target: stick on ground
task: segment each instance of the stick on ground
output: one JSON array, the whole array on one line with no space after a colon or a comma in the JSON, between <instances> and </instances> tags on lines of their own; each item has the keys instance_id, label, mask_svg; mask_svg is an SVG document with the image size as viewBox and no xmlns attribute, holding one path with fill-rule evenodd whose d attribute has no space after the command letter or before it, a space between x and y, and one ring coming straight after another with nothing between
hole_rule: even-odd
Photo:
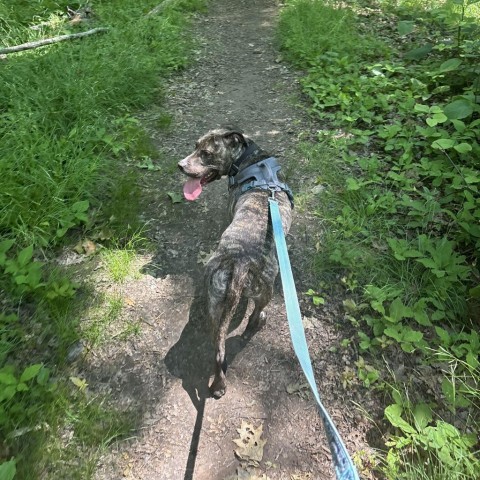
<instances>
[{"instance_id":1,"label":"stick on ground","mask_svg":"<svg viewBox=\"0 0 480 480\"><path fill-rule=\"evenodd\" d=\"M23 44L11 47L0 49L0 54L7 54L32 49L51 44L56 43L67 40L84 37L90 35L105 32L109 30L106 28L96 28L87 31L73 34L63 35L46 39L41 40L32 42L28 42Z\"/></svg>"}]
</instances>

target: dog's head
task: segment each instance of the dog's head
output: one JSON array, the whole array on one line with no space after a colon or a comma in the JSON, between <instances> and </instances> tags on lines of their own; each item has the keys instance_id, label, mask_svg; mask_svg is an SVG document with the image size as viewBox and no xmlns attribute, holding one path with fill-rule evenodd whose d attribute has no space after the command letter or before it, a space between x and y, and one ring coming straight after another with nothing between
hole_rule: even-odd
<instances>
[{"instance_id":1,"label":"dog's head","mask_svg":"<svg viewBox=\"0 0 480 480\"><path fill-rule=\"evenodd\" d=\"M223 175L227 175L234 161L239 158L247 143L246 137L238 129L224 128L209 131L196 142L195 151L189 155L178 163L179 169L189 177L184 186L184 195L186 199L192 201L196 199L200 194L204 185L218 179Z\"/></svg>"}]
</instances>

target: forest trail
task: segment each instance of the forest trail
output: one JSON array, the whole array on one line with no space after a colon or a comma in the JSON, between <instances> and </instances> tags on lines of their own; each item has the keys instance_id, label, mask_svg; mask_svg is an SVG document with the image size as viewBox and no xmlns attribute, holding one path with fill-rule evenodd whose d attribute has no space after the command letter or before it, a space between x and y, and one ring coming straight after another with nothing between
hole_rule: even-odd
<instances>
[{"instance_id":1,"label":"forest trail","mask_svg":"<svg viewBox=\"0 0 480 480\"><path fill-rule=\"evenodd\" d=\"M190 33L198 41L195 60L189 68L172 78L166 89L167 107L174 117L172 126L166 133L153 128L160 111L153 105L143 118L161 154L161 161L172 166L167 174L149 171L142 179L144 195L144 218L150 239L156 247L155 255L142 258L141 274L114 286L105 279L102 285L104 293L124 297L123 320L140 326L140 332L124 341L118 341L113 325L110 340L84 362L81 373L95 394L109 393L114 407L133 413L135 425L131 438L115 444L99 460L95 480L132 479L150 480L303 479L333 479L330 456L320 419L293 352L279 287L267 311L267 326L246 344L240 338L241 329L233 332L227 343L228 368L226 394L221 400L205 399L212 363L207 330L200 312L198 290L202 277L203 262L216 244L227 221L226 202L227 184L225 178L207 186L198 201L173 203L168 193L181 194L184 179L174 166L192 150L196 139L207 131L220 125L233 124L241 128L261 146L277 157L283 165L293 186L302 185L302 179L295 178L296 167L301 161L296 150L301 134L308 138L313 131L305 112L297 106L299 89L295 73L280 62L274 39L279 7L275 0L211 0L208 14L196 18ZM354 352L335 348L343 337L341 298L335 299L322 309L313 307L301 293L312 287L307 267L315 250L316 239L309 233L307 212L296 212L289 239L291 259L307 328L307 336L321 396L351 454L366 447L366 425L352 404L364 394L355 387L344 389L341 376L346 367L353 368ZM241 462L234 452L242 422L251 424L265 442L261 461Z\"/></svg>"}]
</instances>

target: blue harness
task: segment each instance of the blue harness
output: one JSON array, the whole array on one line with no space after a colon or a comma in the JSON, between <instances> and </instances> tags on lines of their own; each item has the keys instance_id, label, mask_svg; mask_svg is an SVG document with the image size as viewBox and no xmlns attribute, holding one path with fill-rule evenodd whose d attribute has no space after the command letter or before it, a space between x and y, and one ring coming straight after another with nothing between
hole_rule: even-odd
<instances>
[{"instance_id":1,"label":"blue harness","mask_svg":"<svg viewBox=\"0 0 480 480\"><path fill-rule=\"evenodd\" d=\"M255 188L276 192L283 191L287 194L293 209L294 203L293 193L286 183L282 182L278 179L277 173L281 168L275 157L271 157L249 166L235 175L229 175L229 188L240 186L240 195L250 190Z\"/></svg>"}]
</instances>

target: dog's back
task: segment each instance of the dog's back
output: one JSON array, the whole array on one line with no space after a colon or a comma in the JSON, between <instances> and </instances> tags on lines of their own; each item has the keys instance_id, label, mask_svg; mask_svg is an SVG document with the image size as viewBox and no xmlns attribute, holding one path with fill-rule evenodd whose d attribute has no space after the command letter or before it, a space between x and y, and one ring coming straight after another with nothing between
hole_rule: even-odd
<instances>
[{"instance_id":1,"label":"dog's back","mask_svg":"<svg viewBox=\"0 0 480 480\"><path fill-rule=\"evenodd\" d=\"M205 276L207 285L211 284L215 275L215 284L216 296L222 292L226 292L231 275L224 272L232 273L234 265L242 263L248 270L248 275L245 282L242 286L242 293L249 298L255 299L263 285L271 286L278 272L272 228L269 219L268 192L255 190L242 195L237 201L233 211L233 219L222 235L218 247L206 266ZM276 195L281 212L284 231L287 235L291 222L291 209L290 202L285 193L281 192ZM221 283L226 282L225 288L220 288ZM209 295L213 293L209 287Z\"/></svg>"}]
</instances>

